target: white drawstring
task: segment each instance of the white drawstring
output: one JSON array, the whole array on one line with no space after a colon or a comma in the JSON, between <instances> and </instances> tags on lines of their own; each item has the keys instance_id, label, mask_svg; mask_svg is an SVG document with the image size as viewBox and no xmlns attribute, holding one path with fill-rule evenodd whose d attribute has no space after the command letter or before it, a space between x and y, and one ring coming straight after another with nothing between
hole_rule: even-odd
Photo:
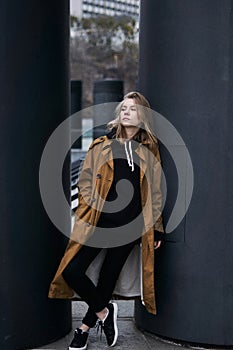
<instances>
[{"instance_id":1,"label":"white drawstring","mask_svg":"<svg viewBox=\"0 0 233 350\"><path fill-rule=\"evenodd\" d=\"M128 164L131 168L131 171L134 171L134 167L133 156L132 150L131 141L129 141L129 151L128 153L127 146L127 142L124 142L126 155L127 157Z\"/></svg>"}]
</instances>

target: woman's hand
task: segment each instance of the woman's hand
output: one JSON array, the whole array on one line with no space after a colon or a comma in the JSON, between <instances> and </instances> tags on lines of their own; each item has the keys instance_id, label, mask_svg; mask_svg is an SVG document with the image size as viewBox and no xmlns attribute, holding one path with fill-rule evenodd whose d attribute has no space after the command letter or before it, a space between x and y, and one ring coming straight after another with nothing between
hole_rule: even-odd
<instances>
[{"instance_id":1,"label":"woman's hand","mask_svg":"<svg viewBox=\"0 0 233 350\"><path fill-rule=\"evenodd\" d=\"M154 241L154 249L158 249L161 245L161 241Z\"/></svg>"}]
</instances>

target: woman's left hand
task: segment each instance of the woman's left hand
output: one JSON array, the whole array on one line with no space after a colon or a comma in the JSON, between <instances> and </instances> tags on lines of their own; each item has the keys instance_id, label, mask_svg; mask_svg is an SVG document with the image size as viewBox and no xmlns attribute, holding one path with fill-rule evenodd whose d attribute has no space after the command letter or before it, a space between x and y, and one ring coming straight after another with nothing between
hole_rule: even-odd
<instances>
[{"instance_id":1,"label":"woman's left hand","mask_svg":"<svg viewBox=\"0 0 233 350\"><path fill-rule=\"evenodd\" d=\"M154 249L156 249L160 247L161 245L161 241L154 241Z\"/></svg>"}]
</instances>

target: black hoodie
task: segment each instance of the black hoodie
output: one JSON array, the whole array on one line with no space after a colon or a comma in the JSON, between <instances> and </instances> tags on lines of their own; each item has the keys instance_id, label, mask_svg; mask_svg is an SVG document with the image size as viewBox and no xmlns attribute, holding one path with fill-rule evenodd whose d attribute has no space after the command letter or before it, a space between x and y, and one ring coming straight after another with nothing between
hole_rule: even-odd
<instances>
[{"instance_id":1,"label":"black hoodie","mask_svg":"<svg viewBox=\"0 0 233 350\"><path fill-rule=\"evenodd\" d=\"M116 140L114 132L110 132L106 137L113 139L112 146L111 144L114 164L114 175L113 182L106 198L103 210L100 216L97 226L107 228L119 227L119 229L128 231L131 230L138 236L142 231L143 220L142 213L140 186L140 177L139 158L135 151L138 146L138 142L132 140L131 144L134 167L134 170L129 164L127 158L127 154L125 149L125 145ZM108 204L113 204L113 200L120 205L115 207L109 207ZM129 151L129 146L127 143L127 148ZM138 221L135 221L136 217Z\"/></svg>"}]
</instances>

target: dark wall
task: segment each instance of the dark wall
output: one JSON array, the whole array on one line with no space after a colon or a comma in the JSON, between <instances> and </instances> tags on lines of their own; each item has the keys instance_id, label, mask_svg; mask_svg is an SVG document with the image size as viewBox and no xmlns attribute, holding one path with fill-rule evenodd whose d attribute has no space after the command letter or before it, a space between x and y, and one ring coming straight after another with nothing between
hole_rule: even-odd
<instances>
[{"instance_id":1,"label":"dark wall","mask_svg":"<svg viewBox=\"0 0 233 350\"><path fill-rule=\"evenodd\" d=\"M71 327L70 303L66 301L49 300L47 296L49 284L55 272L67 241L51 222L42 204L39 188L39 171L40 159L47 140L53 131L69 114L69 61L68 57L69 39L69 7L66 1L10 1L2 0L0 6L0 29L1 41L0 52L1 72L0 97L1 101L0 122L0 151L1 169L0 194L1 207L0 218L1 231L0 238L0 264L1 268L0 289L1 298L0 303L0 349L7 350L34 347L51 342L67 333ZM67 222L67 229L69 229L70 218L64 218ZM66 142L68 133L60 143ZM67 182L65 191L69 191L69 183ZM68 162L64 170L68 173Z\"/></svg>"},{"instance_id":2,"label":"dark wall","mask_svg":"<svg viewBox=\"0 0 233 350\"><path fill-rule=\"evenodd\" d=\"M233 30L232 13L233 2L229 0L146 0L141 2L139 88L149 99L153 108L169 120L176 128L184 140L191 156L194 172L194 189L191 204L183 221L168 237L169 242L165 243L162 248L155 253L156 275L157 316L149 315L140 304L136 303L136 322L138 326L162 336L190 342L220 345L233 345L233 254L233 230L232 209L233 205L232 186L233 165L232 122L232 79L233 45L232 34ZM168 200L164 212L164 221L167 222L171 211L170 205L177 193L177 184L175 171L165 146L161 145L162 160L168 186Z\"/></svg>"}]
</instances>

